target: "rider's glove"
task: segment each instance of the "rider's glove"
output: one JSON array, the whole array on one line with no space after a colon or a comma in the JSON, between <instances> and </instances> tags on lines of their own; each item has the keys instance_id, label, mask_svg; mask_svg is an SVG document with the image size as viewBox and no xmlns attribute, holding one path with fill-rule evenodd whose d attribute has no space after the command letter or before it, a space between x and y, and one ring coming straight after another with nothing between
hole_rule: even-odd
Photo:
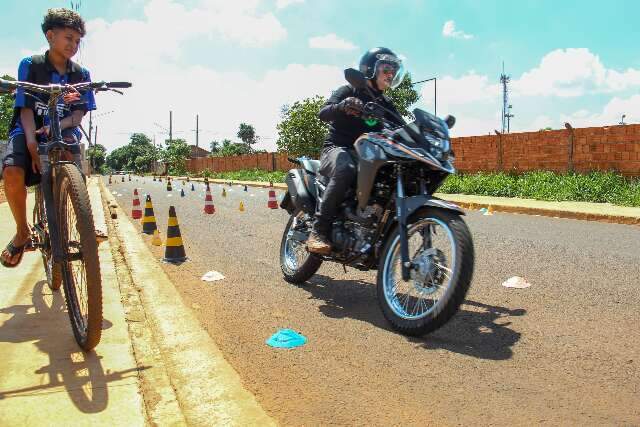
<instances>
[{"instance_id":1,"label":"rider's glove","mask_svg":"<svg viewBox=\"0 0 640 427\"><path fill-rule=\"evenodd\" d=\"M355 97L348 97L340 102L338 105L338 109L348 115L357 116L361 115L364 106L363 102L359 99Z\"/></svg>"}]
</instances>

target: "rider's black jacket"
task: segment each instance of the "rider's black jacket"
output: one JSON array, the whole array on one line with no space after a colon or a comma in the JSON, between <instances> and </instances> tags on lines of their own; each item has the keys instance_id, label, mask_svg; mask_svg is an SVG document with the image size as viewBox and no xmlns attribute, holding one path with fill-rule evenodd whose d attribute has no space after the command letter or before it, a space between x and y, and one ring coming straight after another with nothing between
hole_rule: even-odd
<instances>
[{"instance_id":1,"label":"rider's black jacket","mask_svg":"<svg viewBox=\"0 0 640 427\"><path fill-rule=\"evenodd\" d=\"M378 122L373 125L368 125L362 118L348 115L340 110L338 104L343 100L349 97L355 97L360 99L365 104L372 101L394 112L400 116L389 97L385 95L380 91L370 88L375 97L373 99L365 89L356 89L349 85L344 85L334 91L329 99L319 112L318 117L323 121L329 123L329 134L324 144L324 148L336 146L351 148L358 137L364 133L369 132L378 132L382 130L382 123ZM385 113L385 118L392 121L398 122L390 113Z\"/></svg>"}]
</instances>

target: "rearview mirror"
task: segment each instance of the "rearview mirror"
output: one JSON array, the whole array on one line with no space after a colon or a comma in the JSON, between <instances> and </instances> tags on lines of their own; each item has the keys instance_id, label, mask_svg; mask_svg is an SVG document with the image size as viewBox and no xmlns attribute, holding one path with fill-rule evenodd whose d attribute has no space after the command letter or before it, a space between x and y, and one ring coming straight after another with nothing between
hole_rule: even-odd
<instances>
[{"instance_id":1,"label":"rearview mirror","mask_svg":"<svg viewBox=\"0 0 640 427\"><path fill-rule=\"evenodd\" d=\"M363 73L353 68L349 68L344 71L345 78L349 83L352 86L357 89L361 89L366 87L366 81L365 77Z\"/></svg>"},{"instance_id":2,"label":"rearview mirror","mask_svg":"<svg viewBox=\"0 0 640 427\"><path fill-rule=\"evenodd\" d=\"M455 117L451 115L447 115L444 120L447 125L447 126L450 130L454 126L456 122L456 118Z\"/></svg>"}]
</instances>

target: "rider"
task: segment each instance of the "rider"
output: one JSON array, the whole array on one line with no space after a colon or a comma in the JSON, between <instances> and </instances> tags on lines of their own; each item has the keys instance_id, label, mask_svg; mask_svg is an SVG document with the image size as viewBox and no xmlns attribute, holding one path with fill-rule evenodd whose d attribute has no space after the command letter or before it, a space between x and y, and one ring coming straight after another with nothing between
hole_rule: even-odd
<instances>
[{"instance_id":1,"label":"rider","mask_svg":"<svg viewBox=\"0 0 640 427\"><path fill-rule=\"evenodd\" d=\"M330 179L316 213L316 221L307 243L307 248L309 252L325 255L331 254L331 244L329 238L332 222L336 215L339 205L344 201L345 193L355 185L357 166L353 153L353 144L360 135L367 132L378 132L382 130L382 122L364 120L360 116L361 109L368 102L374 102L393 112L399 117L400 115L389 97L384 94L385 90L398 87L404 77L404 69L401 59L389 49L382 47L377 47L366 52L361 59L359 67L367 80L368 89L357 89L349 85L342 86L335 91L319 112L319 119L329 123L329 133L321 153L320 174ZM395 123L399 120L391 114L385 112L385 118Z\"/></svg>"},{"instance_id":2,"label":"rider","mask_svg":"<svg viewBox=\"0 0 640 427\"><path fill-rule=\"evenodd\" d=\"M16 234L1 255L0 261L5 267L14 268L21 262L25 250L32 250L31 233L27 222L26 207L26 187L38 184L41 178L41 165L38 153L39 143L45 142L49 130L47 112L48 96L37 94L38 100L26 94L24 90L18 89L16 93L14 113L9 132L9 140L2 163L6 197L16 223ZM71 84L90 81L89 71L71 60L78 50L81 39L86 34L84 21L80 15L74 11L66 9L48 9L41 27L50 47L44 54L24 58L20 63L18 71L18 80L44 85L52 83L59 84ZM77 128L86 112L96 108L93 93L89 91L84 96L76 92L65 95L58 107L60 114L64 142L75 143L67 159L80 163L80 148L78 143L81 136Z\"/></svg>"}]
</instances>

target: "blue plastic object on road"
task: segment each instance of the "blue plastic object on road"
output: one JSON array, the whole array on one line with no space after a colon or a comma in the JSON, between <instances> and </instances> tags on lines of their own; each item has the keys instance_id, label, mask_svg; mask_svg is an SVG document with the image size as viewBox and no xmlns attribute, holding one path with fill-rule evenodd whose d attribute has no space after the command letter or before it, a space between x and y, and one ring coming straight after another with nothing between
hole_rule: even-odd
<instances>
[{"instance_id":1,"label":"blue plastic object on road","mask_svg":"<svg viewBox=\"0 0 640 427\"><path fill-rule=\"evenodd\" d=\"M266 342L266 344L272 347L279 348L293 348L298 347L303 345L307 342L307 338L293 330L289 329L281 329L269 338Z\"/></svg>"}]
</instances>

